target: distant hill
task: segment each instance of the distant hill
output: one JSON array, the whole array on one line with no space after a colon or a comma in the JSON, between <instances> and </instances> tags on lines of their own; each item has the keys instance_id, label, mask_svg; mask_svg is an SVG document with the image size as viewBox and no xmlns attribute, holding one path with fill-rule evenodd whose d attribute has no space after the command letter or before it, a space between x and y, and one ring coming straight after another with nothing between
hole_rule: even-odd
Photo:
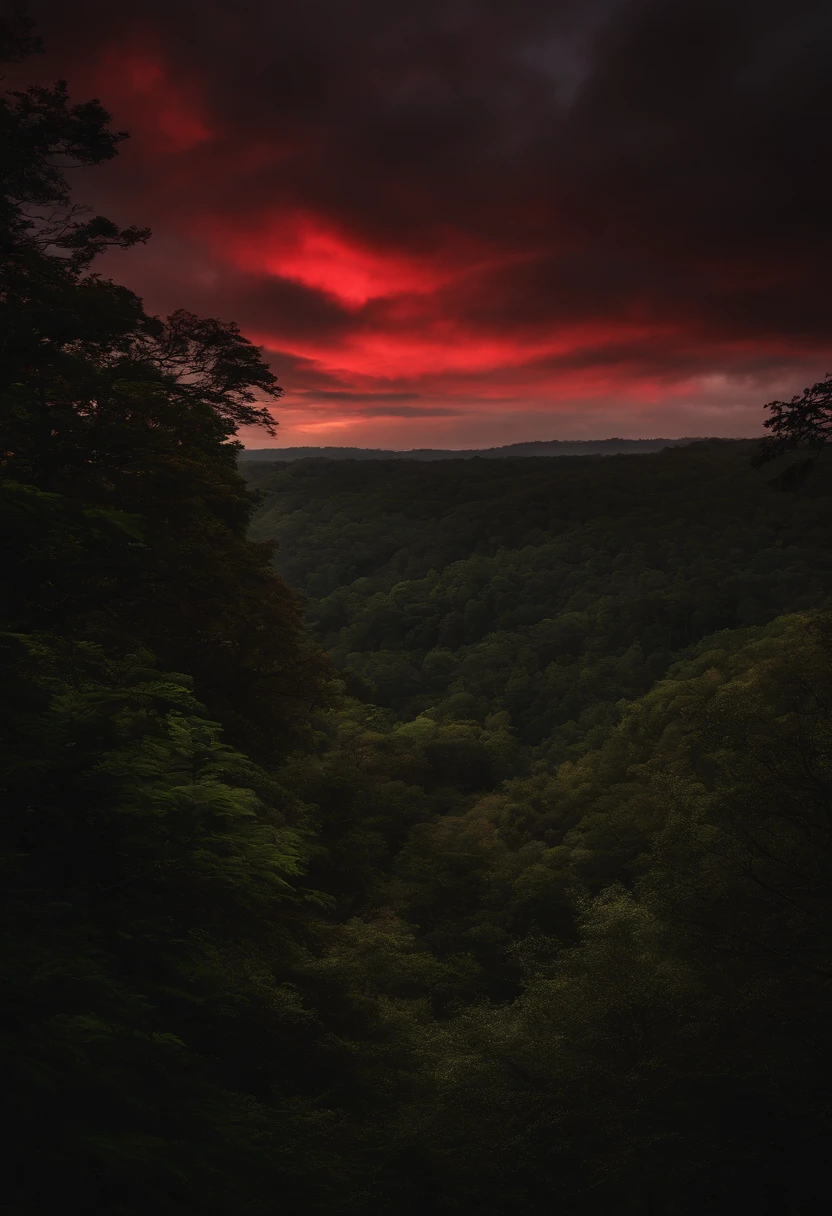
<instances>
[{"instance_id":1,"label":"distant hill","mask_svg":"<svg viewBox=\"0 0 832 1216\"><path fill-rule=\"evenodd\" d=\"M275 447L243 450L240 454L241 460L286 462L314 458L337 460L389 460L393 459L427 461L474 458L478 457L487 459L508 458L630 454L655 452L667 448L687 445L701 440L694 438L662 439L642 439L610 438L602 440L566 440L534 441L484 449L416 449L404 451L350 447Z\"/></svg>"}]
</instances>

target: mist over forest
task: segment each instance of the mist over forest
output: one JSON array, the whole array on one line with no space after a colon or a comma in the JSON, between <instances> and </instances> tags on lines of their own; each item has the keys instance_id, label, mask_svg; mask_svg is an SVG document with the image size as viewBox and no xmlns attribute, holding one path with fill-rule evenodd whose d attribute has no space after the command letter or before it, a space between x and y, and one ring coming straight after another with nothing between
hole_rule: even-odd
<instances>
[{"instance_id":1,"label":"mist over forest","mask_svg":"<svg viewBox=\"0 0 832 1216\"><path fill-rule=\"evenodd\" d=\"M760 439L552 441L482 451L241 448L239 432L275 439L276 372L236 323L179 309L157 317L135 291L98 272L102 255L141 255L150 233L77 207L68 170L110 162L125 139L98 100L76 102L62 81L0 95L0 522L5 566L0 596L1 1049L6 1127L2 1209L11 1216L422 1216L737 1216L818 1216L828 1210L832 1107L832 378L759 408ZM0 61L17 66L41 49L31 20L19 13L0 19Z\"/></svg>"}]
</instances>

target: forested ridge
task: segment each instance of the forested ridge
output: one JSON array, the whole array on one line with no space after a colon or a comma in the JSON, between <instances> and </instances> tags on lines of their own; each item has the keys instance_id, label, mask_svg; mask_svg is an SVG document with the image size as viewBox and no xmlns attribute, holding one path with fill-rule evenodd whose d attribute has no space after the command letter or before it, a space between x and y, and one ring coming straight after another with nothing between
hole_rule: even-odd
<instances>
[{"instance_id":1,"label":"forested ridge","mask_svg":"<svg viewBox=\"0 0 832 1216\"><path fill-rule=\"evenodd\" d=\"M339 459L410 460L429 461L467 458L496 459L526 457L585 455L604 456L614 454L658 451L666 447L686 444L695 441L691 439L640 439L612 438L604 440L564 440L532 441L482 449L442 449L422 448L405 451L348 447L278 447L243 449L239 458L246 461L291 461L310 458Z\"/></svg>"},{"instance_id":2,"label":"forested ridge","mask_svg":"<svg viewBox=\"0 0 832 1216\"><path fill-rule=\"evenodd\" d=\"M271 426L263 401L281 393L262 357L233 324L179 312L161 319L93 268L106 247L140 245L150 234L75 209L64 170L109 161L123 140L98 102L75 103L61 84L0 99L0 370L2 585L2 1035L7 1174L1 1202L8 1213L212 1214L596 1214L817 1213L825 1211L830 1134L832 926L832 468L816 432L832 387L772 411L774 463L758 464L759 444L709 441L647 455L500 461L306 461L239 466L238 426ZM18 18L0 24L0 58L14 62L38 50L28 22ZM790 466L789 446L809 444L812 456Z\"/></svg>"},{"instance_id":3,"label":"forested ridge","mask_svg":"<svg viewBox=\"0 0 832 1216\"><path fill-rule=\"evenodd\" d=\"M277 568L286 581L307 596L307 618L318 640L336 660L352 690L408 719L426 710L481 719L490 712L508 712L520 741L554 763L602 739L620 701L644 693L691 644L718 630L766 623L781 612L819 606L831 583L829 465L824 461L799 496L776 493L768 471L750 467L756 443L713 441L646 457L609 457L603 464L583 459L499 463L457 462L438 467L310 462L281 469L246 464L246 475L263 496L251 533L278 541Z\"/></svg>"}]
</instances>

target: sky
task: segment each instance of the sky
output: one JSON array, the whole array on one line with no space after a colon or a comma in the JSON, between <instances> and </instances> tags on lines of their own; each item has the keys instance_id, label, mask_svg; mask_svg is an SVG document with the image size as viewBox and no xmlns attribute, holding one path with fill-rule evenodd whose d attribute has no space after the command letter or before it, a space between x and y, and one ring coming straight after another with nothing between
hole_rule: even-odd
<instances>
[{"instance_id":1,"label":"sky","mask_svg":"<svg viewBox=\"0 0 832 1216\"><path fill-rule=\"evenodd\" d=\"M832 7L827 0L250 0L144 0L140 3L32 0L47 53L25 64L31 81L67 77L75 100L98 96L130 138L116 162L79 177L78 195L118 222L153 228L150 245L109 256L100 269L136 290L155 314L179 307L237 322L269 359L286 393L276 406L277 438L245 434L246 444L477 447L535 439L760 434L766 401L798 393L832 369Z\"/></svg>"}]
</instances>

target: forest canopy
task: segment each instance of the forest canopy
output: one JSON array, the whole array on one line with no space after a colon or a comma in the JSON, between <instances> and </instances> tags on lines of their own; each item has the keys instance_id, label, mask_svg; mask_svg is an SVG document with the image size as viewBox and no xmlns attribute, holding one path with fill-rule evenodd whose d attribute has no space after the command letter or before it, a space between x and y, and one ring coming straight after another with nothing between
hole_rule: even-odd
<instances>
[{"instance_id":1,"label":"forest canopy","mask_svg":"<svg viewBox=\"0 0 832 1216\"><path fill-rule=\"evenodd\" d=\"M556 1196L572 1212L664 1212L819 1211L828 1131L827 1081L819 1059L829 972L830 652L832 464L824 455L798 492L783 494L782 463L759 468L757 441L708 441L644 456L440 463L315 460L242 466L261 496L251 535L277 540L276 569L305 595L309 628L338 666L346 699L328 714L317 765L295 760L294 781L318 808L327 854L314 862L324 884L348 880L346 959L372 908L386 931L403 922L414 948L444 968L443 986L412 1042L420 1057L398 1131L438 1174L428 1201L446 1211L544 1212Z\"/></svg>"}]
</instances>

